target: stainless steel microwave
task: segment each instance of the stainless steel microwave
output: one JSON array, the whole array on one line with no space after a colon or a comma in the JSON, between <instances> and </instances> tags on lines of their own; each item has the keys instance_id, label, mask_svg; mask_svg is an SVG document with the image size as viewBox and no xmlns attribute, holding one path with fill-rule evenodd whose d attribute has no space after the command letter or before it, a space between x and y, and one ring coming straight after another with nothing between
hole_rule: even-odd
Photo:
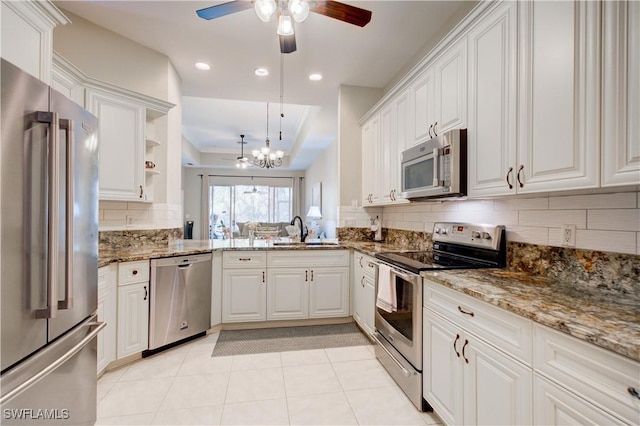
<instances>
[{"instance_id":1,"label":"stainless steel microwave","mask_svg":"<svg viewBox=\"0 0 640 426\"><path fill-rule=\"evenodd\" d=\"M467 129L454 129L419 144L407 150L402 153L401 174L402 187L401 198L417 201L449 197L466 197L467 187Z\"/></svg>"}]
</instances>

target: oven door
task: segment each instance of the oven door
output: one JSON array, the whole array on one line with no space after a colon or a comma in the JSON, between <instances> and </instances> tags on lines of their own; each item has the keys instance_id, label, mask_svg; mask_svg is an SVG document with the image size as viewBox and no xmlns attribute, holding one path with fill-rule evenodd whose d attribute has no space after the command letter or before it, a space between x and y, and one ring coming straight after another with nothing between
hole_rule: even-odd
<instances>
[{"instance_id":1,"label":"oven door","mask_svg":"<svg viewBox=\"0 0 640 426\"><path fill-rule=\"evenodd\" d=\"M422 368L422 276L401 270L391 267L391 284L395 290L397 310L389 312L376 306L375 325L378 332L420 372Z\"/></svg>"}]
</instances>

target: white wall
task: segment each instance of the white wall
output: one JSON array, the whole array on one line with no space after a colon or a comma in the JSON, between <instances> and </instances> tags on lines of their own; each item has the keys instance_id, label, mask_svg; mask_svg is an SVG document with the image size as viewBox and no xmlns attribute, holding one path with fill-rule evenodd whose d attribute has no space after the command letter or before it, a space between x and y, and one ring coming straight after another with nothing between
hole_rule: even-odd
<instances>
[{"instance_id":1,"label":"white wall","mask_svg":"<svg viewBox=\"0 0 640 426\"><path fill-rule=\"evenodd\" d=\"M345 207L339 208L339 225L346 227L368 227L371 215L380 214L383 220L383 226L388 228L431 232L436 221L453 221L479 223L501 224L507 226L507 240L540 245L561 246L560 229L561 224L575 224L577 228L576 239L576 247L582 249L605 251L632 254L640 254L640 193L635 188L626 192L610 192L596 191L582 195L563 194L543 195L527 198L518 196L481 200L446 201L422 203L413 203L409 205L369 209Z\"/></svg>"},{"instance_id":2,"label":"white wall","mask_svg":"<svg viewBox=\"0 0 640 426\"><path fill-rule=\"evenodd\" d=\"M305 201L304 214L307 212L312 203L312 187L318 183L321 183L322 197L322 204L320 207L323 218L316 222L321 226L323 230L328 231L327 237L332 238L335 236L335 228L337 225L337 208L339 201L339 194L340 192L338 174L338 144L335 140L319 155L313 163L306 171L306 180ZM309 221L305 218L302 219Z\"/></svg>"},{"instance_id":3,"label":"white wall","mask_svg":"<svg viewBox=\"0 0 640 426\"><path fill-rule=\"evenodd\" d=\"M339 167L338 171L339 187L339 205L351 205L352 200L361 200L362 157L361 148L361 129L358 121L382 96L382 89L342 85L339 89L338 108L338 159Z\"/></svg>"}]
</instances>

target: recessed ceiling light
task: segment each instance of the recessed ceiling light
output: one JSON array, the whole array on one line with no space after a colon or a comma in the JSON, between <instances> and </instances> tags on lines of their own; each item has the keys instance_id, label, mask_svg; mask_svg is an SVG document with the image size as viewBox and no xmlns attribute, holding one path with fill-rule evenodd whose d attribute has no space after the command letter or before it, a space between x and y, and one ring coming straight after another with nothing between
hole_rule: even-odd
<instances>
[{"instance_id":1,"label":"recessed ceiling light","mask_svg":"<svg viewBox=\"0 0 640 426\"><path fill-rule=\"evenodd\" d=\"M210 65L204 62L196 62L195 65L196 68L200 70L210 70Z\"/></svg>"},{"instance_id":2,"label":"recessed ceiling light","mask_svg":"<svg viewBox=\"0 0 640 426\"><path fill-rule=\"evenodd\" d=\"M313 73L309 75L309 80L314 81L318 81L322 80L323 76L321 74L317 73Z\"/></svg>"},{"instance_id":3,"label":"recessed ceiling light","mask_svg":"<svg viewBox=\"0 0 640 426\"><path fill-rule=\"evenodd\" d=\"M258 76L262 77L270 75L268 69L264 68L256 68L254 71L255 75Z\"/></svg>"}]
</instances>

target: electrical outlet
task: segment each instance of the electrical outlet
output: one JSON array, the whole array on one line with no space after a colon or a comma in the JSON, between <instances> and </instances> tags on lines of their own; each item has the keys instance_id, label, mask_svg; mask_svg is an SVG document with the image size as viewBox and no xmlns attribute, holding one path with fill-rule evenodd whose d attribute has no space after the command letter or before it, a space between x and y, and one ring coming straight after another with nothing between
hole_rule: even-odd
<instances>
[{"instance_id":1,"label":"electrical outlet","mask_svg":"<svg viewBox=\"0 0 640 426\"><path fill-rule=\"evenodd\" d=\"M572 224L562 224L561 227L561 242L562 246L571 247L575 247L576 241L576 225Z\"/></svg>"}]
</instances>

